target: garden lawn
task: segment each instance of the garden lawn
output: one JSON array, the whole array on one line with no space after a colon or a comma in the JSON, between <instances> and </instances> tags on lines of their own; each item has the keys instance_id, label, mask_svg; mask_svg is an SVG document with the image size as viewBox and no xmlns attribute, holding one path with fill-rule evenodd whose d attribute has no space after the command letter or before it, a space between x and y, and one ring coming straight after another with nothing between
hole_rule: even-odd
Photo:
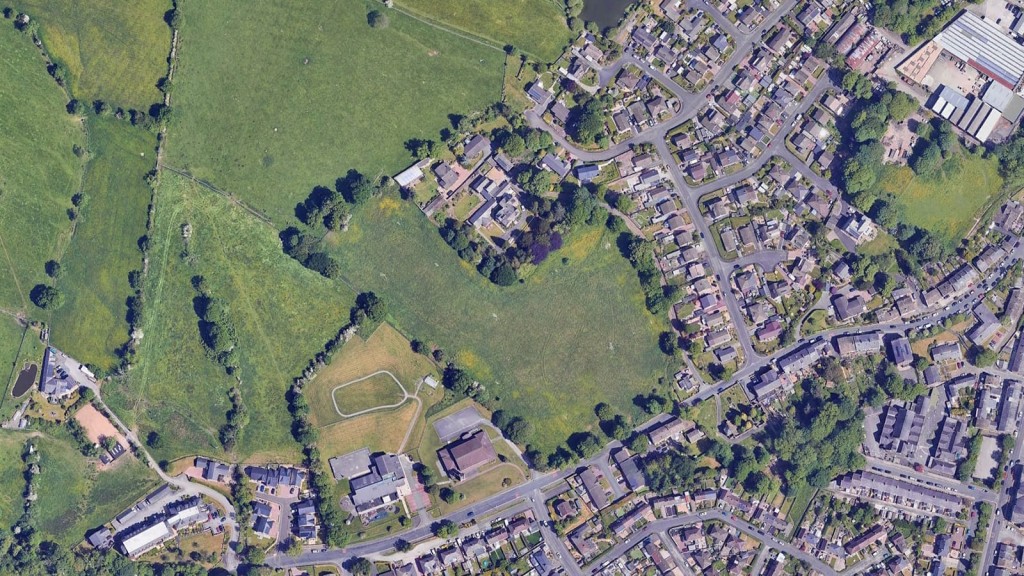
<instances>
[{"instance_id":1,"label":"garden lawn","mask_svg":"<svg viewBox=\"0 0 1024 576\"><path fill-rule=\"evenodd\" d=\"M553 62L558 58L573 36L566 23L562 2L550 0L508 0L501 2L490 0L398 0L397 4L402 8L489 41L500 46L511 45L546 62Z\"/></svg>"},{"instance_id":2,"label":"garden lawn","mask_svg":"<svg viewBox=\"0 0 1024 576\"><path fill-rule=\"evenodd\" d=\"M414 394L418 382L426 375L433 374L436 380L440 380L435 367L426 357L412 352L409 341L389 324L383 323L366 339L356 336L340 348L326 367L319 371L316 378L304 386L303 391L311 408L312 422L318 426L325 426L343 420L335 410L332 396L338 399L339 407L343 404L344 398L352 395L348 386L333 394L334 387L382 370L390 371L410 394ZM391 389L398 391L393 381L385 375Z\"/></svg>"},{"instance_id":3,"label":"garden lawn","mask_svg":"<svg viewBox=\"0 0 1024 576\"><path fill-rule=\"evenodd\" d=\"M34 440L41 455L37 480L39 498L33 507L37 526L45 539L52 539L69 548L83 539L87 531L108 521L158 484L159 479L154 472L130 455L122 456L123 460L109 470L97 471L94 463L83 457L71 443L42 435Z\"/></svg>"},{"instance_id":4,"label":"garden lawn","mask_svg":"<svg viewBox=\"0 0 1024 576\"><path fill-rule=\"evenodd\" d=\"M895 204L901 210L904 221L935 233L951 244L959 242L971 228L988 201L998 193L1004 182L998 173L998 161L995 157L986 159L978 155L966 153L947 161L943 168L945 177L925 178L916 175L908 166L887 166L879 179L881 189L893 195ZM957 171L954 163L961 164Z\"/></svg>"},{"instance_id":5,"label":"garden lawn","mask_svg":"<svg viewBox=\"0 0 1024 576\"><path fill-rule=\"evenodd\" d=\"M403 333L437 345L487 387L496 407L527 418L536 428L530 443L549 452L574 432L596 427L593 406L602 401L627 415L640 416L630 400L638 394L649 392L667 372L668 362L657 346L658 333L666 328L665 319L648 314L636 274L616 248L615 237L601 227L585 228L567 236L564 247L539 266L524 283L502 289L490 283L446 246L435 228L412 204L389 197L373 200L356 212L348 231L334 238L334 251L349 282L363 290L374 290L388 302L391 319Z\"/></svg>"},{"instance_id":6,"label":"garden lawn","mask_svg":"<svg viewBox=\"0 0 1024 576\"><path fill-rule=\"evenodd\" d=\"M73 0L14 0L16 9L25 12L38 24L42 41L51 57L66 64L71 75L71 90L74 97L86 102L101 99L117 106L147 111L152 104L162 101L162 95L156 88L157 81L167 73L167 58L170 51L171 30L164 20L164 13L172 8L170 0L135 0L128 2L113 0L91 0L84 2Z\"/></svg>"},{"instance_id":7,"label":"garden lawn","mask_svg":"<svg viewBox=\"0 0 1024 576\"><path fill-rule=\"evenodd\" d=\"M500 99L504 53L431 26L369 0L307 3L300 8L287 3L269 3L256 10L243 0L228 0L220 2L182 2L182 41L174 88L174 108L167 144L167 163L189 171L233 193L279 222L293 217L296 203L306 197L315 185L331 185L351 168L371 175L396 173L413 162L403 143L412 138L437 139L440 130L450 126L449 115L476 112ZM386 28L370 29L365 15L372 9L385 10L390 22Z\"/></svg>"},{"instance_id":8,"label":"garden lawn","mask_svg":"<svg viewBox=\"0 0 1024 576\"><path fill-rule=\"evenodd\" d=\"M82 188L87 199L82 208L70 246L62 260L62 275L58 283L66 298L65 304L53 314L51 338L54 344L81 362L106 370L117 364L115 350L129 339L126 300L133 292L128 281L129 271L142 269L142 257L137 240L146 233L146 222L151 190L143 178L154 167L156 139L153 134L121 121L90 117L89 128L91 159L87 165Z\"/></svg>"},{"instance_id":9,"label":"garden lawn","mask_svg":"<svg viewBox=\"0 0 1024 576\"><path fill-rule=\"evenodd\" d=\"M155 429L163 436L164 446L155 453L169 460L196 453L222 454L217 435L231 406L227 394L234 380L207 356L199 335L191 279L198 274L205 278L211 293L228 304L228 314L237 334L242 397L251 420L241 433L236 449L238 457L297 463L301 458L299 445L293 439L285 392L307 363L346 322L355 295L341 282L328 280L304 268L282 253L277 231L219 195L165 171L156 196L155 217L143 328L145 336L140 345L135 366L126 379L105 386L106 398L116 412L141 430L141 437ZM186 257L182 229L187 222L192 228Z\"/></svg>"},{"instance_id":10,"label":"garden lawn","mask_svg":"<svg viewBox=\"0 0 1024 576\"><path fill-rule=\"evenodd\" d=\"M71 225L66 212L71 206L70 198L79 186L81 163L71 149L76 145L84 146L84 133L79 123L65 112L66 99L60 88L47 73L44 61L28 36L15 30L9 21L0 27L0 118L0 200L0 309L28 311L34 317L43 312L29 302L28 295L34 285L47 281L44 271L44 262L59 257L70 235Z\"/></svg>"},{"instance_id":11,"label":"garden lawn","mask_svg":"<svg viewBox=\"0 0 1024 576\"><path fill-rule=\"evenodd\" d=\"M388 374L377 374L362 381L350 384L334 391L333 395L338 408L345 414L354 414L377 407L399 404L405 396L401 387Z\"/></svg>"}]
</instances>

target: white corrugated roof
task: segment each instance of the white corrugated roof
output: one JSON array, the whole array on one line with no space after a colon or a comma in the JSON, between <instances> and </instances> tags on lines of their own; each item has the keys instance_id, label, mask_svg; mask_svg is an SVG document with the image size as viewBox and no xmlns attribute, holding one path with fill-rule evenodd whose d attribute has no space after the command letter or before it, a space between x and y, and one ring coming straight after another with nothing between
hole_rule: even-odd
<instances>
[{"instance_id":1,"label":"white corrugated roof","mask_svg":"<svg viewBox=\"0 0 1024 576\"><path fill-rule=\"evenodd\" d=\"M945 49L961 60L972 62L972 66L983 68L987 75L1009 87L1015 87L1024 74L1024 48L1003 32L994 24L968 11L964 11L945 29L936 36L935 40Z\"/></svg>"}]
</instances>

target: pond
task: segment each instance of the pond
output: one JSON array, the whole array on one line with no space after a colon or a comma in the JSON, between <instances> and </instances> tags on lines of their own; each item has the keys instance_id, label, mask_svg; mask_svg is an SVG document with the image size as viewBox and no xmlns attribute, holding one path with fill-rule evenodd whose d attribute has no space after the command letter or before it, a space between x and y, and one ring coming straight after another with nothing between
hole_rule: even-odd
<instances>
[{"instance_id":1,"label":"pond","mask_svg":"<svg viewBox=\"0 0 1024 576\"><path fill-rule=\"evenodd\" d=\"M19 374L14 386L12 393L13 397L19 397L27 392L35 384L38 371L38 366L35 364L30 364L24 368Z\"/></svg>"},{"instance_id":2,"label":"pond","mask_svg":"<svg viewBox=\"0 0 1024 576\"><path fill-rule=\"evenodd\" d=\"M591 21L596 23L602 30L608 27L616 25L623 16L627 7L632 4L635 0L584 0L584 7L580 17L585 21Z\"/></svg>"}]
</instances>

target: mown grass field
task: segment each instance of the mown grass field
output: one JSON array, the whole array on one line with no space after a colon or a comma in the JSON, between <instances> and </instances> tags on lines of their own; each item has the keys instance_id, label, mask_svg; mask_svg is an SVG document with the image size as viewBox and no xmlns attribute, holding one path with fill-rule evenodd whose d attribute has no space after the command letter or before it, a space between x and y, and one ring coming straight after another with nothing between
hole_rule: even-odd
<instances>
[{"instance_id":1,"label":"mown grass field","mask_svg":"<svg viewBox=\"0 0 1024 576\"><path fill-rule=\"evenodd\" d=\"M137 240L144 234L151 192L143 177L155 166L155 135L112 118L89 117L90 157L81 187L87 198L76 224L75 234L62 261L62 275L58 283L67 298L65 304L52 315L51 342L81 362L108 369L118 363L114 351L129 338L126 319L126 299L133 293L128 280L129 271L142 269L142 257Z\"/></svg>"},{"instance_id":2,"label":"mown grass field","mask_svg":"<svg viewBox=\"0 0 1024 576\"><path fill-rule=\"evenodd\" d=\"M404 399L405 395L395 380L386 374L377 374L364 380L348 385L343 388L335 390L333 396L339 410L346 414L355 414L359 412L377 407L398 404Z\"/></svg>"},{"instance_id":3,"label":"mown grass field","mask_svg":"<svg viewBox=\"0 0 1024 576\"><path fill-rule=\"evenodd\" d=\"M92 0L85 2L70 0L14 0L15 9L28 13L38 24L41 38L52 57L66 64L71 74L71 88L73 96L88 103L99 98L114 105L146 111L154 103L161 101L162 96L156 87L157 81L167 73L167 57L170 50L171 30L164 20L164 13L172 8L170 0L138 0L128 3L111 0Z\"/></svg>"},{"instance_id":4,"label":"mown grass field","mask_svg":"<svg viewBox=\"0 0 1024 576\"><path fill-rule=\"evenodd\" d=\"M1003 183L998 173L998 160L994 158L984 159L980 155L964 154L947 161L943 167L943 177L926 178L915 175L908 166L890 166L885 168L879 179L881 189L893 195L897 206L901 209L905 221L939 235L951 244L960 241L970 229L987 202L998 193Z\"/></svg>"},{"instance_id":5,"label":"mown grass field","mask_svg":"<svg viewBox=\"0 0 1024 576\"><path fill-rule=\"evenodd\" d=\"M29 37L17 31L7 22L0 30L0 111L0 172L0 309L25 310L35 316L41 312L28 301L28 294L34 285L46 281L44 262L59 257L72 228L66 212L71 206L70 198L79 186L81 163L72 150L74 145L84 145L84 133L81 127L65 110L66 100L63 93L46 71L45 64Z\"/></svg>"},{"instance_id":6,"label":"mown grass field","mask_svg":"<svg viewBox=\"0 0 1024 576\"><path fill-rule=\"evenodd\" d=\"M667 362L657 346L657 336L665 327L665 320L648 314L635 272L617 250L614 236L601 228L586 228L568 236L564 247L536 269L524 283L502 289L488 282L444 244L436 228L412 205L387 196L357 210L348 231L335 237L333 251L341 262L344 276L362 290L373 290L387 299L391 318L402 332L437 345L487 386L498 407L528 418L536 430L531 442L549 452L572 433L596 426L593 406L603 401L627 415L638 415L631 398L650 391L667 371Z\"/></svg>"},{"instance_id":7,"label":"mown grass field","mask_svg":"<svg viewBox=\"0 0 1024 576\"><path fill-rule=\"evenodd\" d=\"M383 6L369 0L309 3L299 9L287 3L261 5L257 11L241 0L182 3L182 42L173 92L175 105L167 144L168 162L235 193L279 222L293 217L295 204L306 197L315 185L331 185L351 167L368 174L395 173L413 162L403 143L412 138L437 138L439 130L450 125L449 114L465 114L482 108L500 99L504 54L388 9L389 27L371 30L366 21L367 11Z\"/></svg>"},{"instance_id":8,"label":"mown grass field","mask_svg":"<svg viewBox=\"0 0 1024 576\"><path fill-rule=\"evenodd\" d=\"M398 0L397 5L410 11L502 46L509 44L546 62L554 62L573 36L566 24L564 9L561 2L550 0L507 0L501 3L490 0Z\"/></svg>"},{"instance_id":9,"label":"mown grass field","mask_svg":"<svg viewBox=\"0 0 1024 576\"><path fill-rule=\"evenodd\" d=\"M314 354L345 324L355 295L340 282L327 280L304 268L281 252L277 231L215 193L165 171L157 194L150 273L146 286L147 304L138 361L126 380L106 385L107 400L120 415L139 427L143 435L157 429L165 440L163 449L156 451L160 458L170 459L196 453L221 454L216 431L223 425L230 406L227 392L233 380L206 355L199 336L193 302L196 293L189 282L194 275L203 275L213 295L228 303L230 319L237 333L242 396L251 418L236 447L239 457L299 462L301 449L291 436L291 421L284 392ZM187 222L193 227L187 257L182 257L185 245L181 228Z\"/></svg>"},{"instance_id":10,"label":"mown grass field","mask_svg":"<svg viewBox=\"0 0 1024 576\"><path fill-rule=\"evenodd\" d=\"M81 541L87 531L106 522L158 484L158 479L155 473L129 454L124 456L122 460L111 469L100 472L96 470L94 463L84 458L70 442L40 435L34 441L40 453L40 473L37 478L39 496L34 509L36 524L46 539L52 539L69 547Z\"/></svg>"},{"instance_id":11,"label":"mown grass field","mask_svg":"<svg viewBox=\"0 0 1024 576\"><path fill-rule=\"evenodd\" d=\"M312 423L322 427L341 421L342 417L335 412L331 391L337 386L384 369L394 374L410 394L414 393L418 381L430 373L440 379L433 364L423 356L412 352L409 341L391 326L384 322L365 340L357 336L345 344L335 355L329 365L320 371L315 379L304 387L304 393L311 408ZM335 395L341 407L344 398L352 394L349 386L338 391ZM384 376L390 384L389 390L398 390L391 379Z\"/></svg>"}]
</instances>

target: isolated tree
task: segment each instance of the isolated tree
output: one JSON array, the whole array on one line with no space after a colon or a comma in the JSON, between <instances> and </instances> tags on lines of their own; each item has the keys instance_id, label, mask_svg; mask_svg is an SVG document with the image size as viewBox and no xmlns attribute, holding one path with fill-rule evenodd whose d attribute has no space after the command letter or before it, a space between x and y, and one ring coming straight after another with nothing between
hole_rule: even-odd
<instances>
[{"instance_id":1,"label":"isolated tree","mask_svg":"<svg viewBox=\"0 0 1024 576\"><path fill-rule=\"evenodd\" d=\"M60 307L64 301L64 296L62 292L56 288L45 284L38 284L30 291L30 298L33 303L40 308L45 309L55 309Z\"/></svg>"},{"instance_id":2,"label":"isolated tree","mask_svg":"<svg viewBox=\"0 0 1024 576\"><path fill-rule=\"evenodd\" d=\"M163 444L162 438L158 431L151 431L147 436L146 442L149 447L155 449L159 449Z\"/></svg>"},{"instance_id":3,"label":"isolated tree","mask_svg":"<svg viewBox=\"0 0 1024 576\"><path fill-rule=\"evenodd\" d=\"M357 557L352 559L348 568L350 572L356 576L372 576L374 573L374 568L372 563L364 557Z\"/></svg>"},{"instance_id":4,"label":"isolated tree","mask_svg":"<svg viewBox=\"0 0 1024 576\"><path fill-rule=\"evenodd\" d=\"M450 520L445 519L432 524L431 529L432 533L437 537L447 539L452 538L458 534L458 526Z\"/></svg>"},{"instance_id":5,"label":"isolated tree","mask_svg":"<svg viewBox=\"0 0 1024 576\"><path fill-rule=\"evenodd\" d=\"M50 260L45 263L45 272L49 277L54 279L58 278L61 274L61 267L60 263L54 260Z\"/></svg>"},{"instance_id":6,"label":"isolated tree","mask_svg":"<svg viewBox=\"0 0 1024 576\"><path fill-rule=\"evenodd\" d=\"M367 22L370 27L379 29L386 28L389 24L389 18L379 10L372 10L367 15Z\"/></svg>"},{"instance_id":7,"label":"isolated tree","mask_svg":"<svg viewBox=\"0 0 1024 576\"><path fill-rule=\"evenodd\" d=\"M495 284L502 286L510 286L517 281L517 276L514 268L509 263L505 262L494 269L490 276L490 280Z\"/></svg>"}]
</instances>

